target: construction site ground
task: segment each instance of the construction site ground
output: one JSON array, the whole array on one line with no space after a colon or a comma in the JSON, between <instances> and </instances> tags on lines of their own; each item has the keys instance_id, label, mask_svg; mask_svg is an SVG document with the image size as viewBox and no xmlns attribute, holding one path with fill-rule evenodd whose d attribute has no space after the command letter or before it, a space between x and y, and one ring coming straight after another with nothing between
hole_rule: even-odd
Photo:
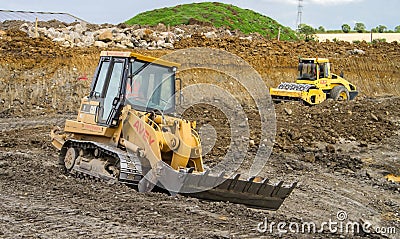
<instances>
[{"instance_id":1,"label":"construction site ground","mask_svg":"<svg viewBox=\"0 0 400 239\"><path fill-rule=\"evenodd\" d=\"M282 78L286 81L294 81L296 58L301 50L303 55L327 54L323 57L332 57L339 67L345 68L349 79L353 76L362 92L353 102L327 101L320 105L310 107L296 102L288 102L275 105L277 123L274 149L260 175L276 182L283 180L287 183L298 182L298 186L276 212L250 208L227 202L213 202L178 196L174 197L158 193L139 193L124 185L77 178L65 174L57 167L58 153L50 142L49 132L55 126L63 126L65 119L73 119L79 107L79 98L86 94L89 82L76 79L94 71L100 49L95 48L79 49L64 49L42 38L34 39L26 38L22 33L8 32L0 41L2 58L0 62L1 69L0 136L0 238L271 238L279 236L294 238L400 238L400 182L390 182L385 175L400 175L400 110L399 83L400 55L397 45L385 43L373 46L363 45L356 46L367 53L360 56L347 56L348 51L356 48L345 43L306 43L264 42L265 46L256 47L236 39L214 40L207 43L196 38L183 41L177 47L205 46L222 48L243 57L263 76L267 76L274 81L266 84L274 84ZM324 222L337 221L338 211L347 213L346 222L370 223L375 227L391 229L393 233L348 234L341 232L332 233L328 228L314 233L289 233L280 234L275 225L273 232L261 232L257 230L259 224L265 221L295 223L313 222L319 226ZM226 117L215 108L201 105L187 110L185 117L196 120L200 126L205 123L212 124L218 133L217 145L206 155L205 162L211 165L223 155L230 140ZM259 141L259 119L257 109L250 103L242 102L250 124L250 138L254 141L248 153L249 157L255 154ZM57 79L66 80L67 76L76 82L67 91L75 90L65 97L66 91ZM162 55L168 52L140 51L140 53ZM379 91L364 88L380 86ZM379 77L385 73L387 78Z\"/></svg>"}]
</instances>

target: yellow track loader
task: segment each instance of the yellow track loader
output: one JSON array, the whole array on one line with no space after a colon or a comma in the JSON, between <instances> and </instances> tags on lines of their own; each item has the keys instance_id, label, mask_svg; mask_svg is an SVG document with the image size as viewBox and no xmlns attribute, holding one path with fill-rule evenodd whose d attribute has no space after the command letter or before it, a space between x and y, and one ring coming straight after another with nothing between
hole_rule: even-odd
<instances>
[{"instance_id":1,"label":"yellow track loader","mask_svg":"<svg viewBox=\"0 0 400 239\"><path fill-rule=\"evenodd\" d=\"M174 117L176 103L175 94L179 84L176 74L178 64L130 52L103 51L90 88L90 94L82 99L76 120L66 120L64 130L54 128L51 133L52 143L60 152L59 161L61 166L66 173L120 182L131 186L141 192L162 191L171 195L180 194L208 200L228 201L259 208L274 210L278 209L285 199L292 191L297 184L285 185L281 182L274 185L255 177L243 181L238 173L232 177L225 176L223 171L214 176L203 164L201 142L195 130L197 123Z\"/></svg>"},{"instance_id":2,"label":"yellow track loader","mask_svg":"<svg viewBox=\"0 0 400 239\"><path fill-rule=\"evenodd\" d=\"M355 86L343 78L343 75L339 76L335 74L331 73L331 68L329 60L325 58L300 58L298 68L298 77L296 83L282 83L276 88L270 88L270 94L274 102L298 100L296 101L302 101L310 105L314 105L319 104L329 98L336 100L352 100L359 94Z\"/></svg>"}]
</instances>

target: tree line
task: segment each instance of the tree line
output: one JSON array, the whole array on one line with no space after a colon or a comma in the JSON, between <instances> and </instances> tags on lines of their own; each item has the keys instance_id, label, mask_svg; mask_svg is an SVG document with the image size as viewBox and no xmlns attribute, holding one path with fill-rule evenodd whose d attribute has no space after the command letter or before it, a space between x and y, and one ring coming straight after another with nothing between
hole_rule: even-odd
<instances>
[{"instance_id":1,"label":"tree line","mask_svg":"<svg viewBox=\"0 0 400 239\"><path fill-rule=\"evenodd\" d=\"M400 25L395 27L394 30L390 30L384 25L379 25L376 27L371 29L371 31L368 31L366 28L365 24L360 22L356 22L353 29L355 32L362 33L366 32L385 33L392 33L397 32L395 33L400 33ZM345 33L347 33L351 32L351 26L348 24L344 24L341 26L341 30Z\"/></svg>"},{"instance_id":2,"label":"tree line","mask_svg":"<svg viewBox=\"0 0 400 239\"><path fill-rule=\"evenodd\" d=\"M388 26L380 25L379 25L369 31L366 28L365 24L360 22L356 22L358 23L355 23L353 28L348 24L344 24L341 26L341 30L328 30L327 32L323 26L319 26L318 28L313 28L312 26L305 24L301 24L298 29L299 33L306 35L312 35L318 33L334 32L336 33L342 31L340 32L347 33L353 32L362 33L368 32L383 33L400 33L400 25L395 27L394 30L390 30L386 27Z\"/></svg>"}]
</instances>

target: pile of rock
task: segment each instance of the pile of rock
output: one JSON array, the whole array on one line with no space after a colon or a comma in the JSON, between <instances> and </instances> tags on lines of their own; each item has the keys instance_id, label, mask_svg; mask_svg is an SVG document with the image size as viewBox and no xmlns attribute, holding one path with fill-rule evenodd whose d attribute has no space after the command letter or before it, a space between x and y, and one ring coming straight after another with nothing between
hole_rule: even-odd
<instances>
[{"instance_id":1,"label":"pile of rock","mask_svg":"<svg viewBox=\"0 0 400 239\"><path fill-rule=\"evenodd\" d=\"M218 29L211 27L192 26L174 27L170 28L161 24L155 27L126 26L124 23L117 26L109 25L97 25L97 26L81 24L76 24L58 27L40 26L36 28L35 24L25 22L18 29L27 33L29 37L34 37L43 36L49 38L65 47L87 47L94 46L102 48L114 47L119 48L163 49L174 49L174 43L184 38L190 38L194 33L203 35L208 38L215 38L236 35L237 33L224 29Z\"/></svg>"}]
</instances>

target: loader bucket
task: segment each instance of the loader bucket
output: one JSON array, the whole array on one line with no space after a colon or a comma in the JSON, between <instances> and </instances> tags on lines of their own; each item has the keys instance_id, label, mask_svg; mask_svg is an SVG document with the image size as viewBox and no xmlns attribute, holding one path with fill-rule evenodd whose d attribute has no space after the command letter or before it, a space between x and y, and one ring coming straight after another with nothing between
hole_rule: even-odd
<instances>
[{"instance_id":1,"label":"loader bucket","mask_svg":"<svg viewBox=\"0 0 400 239\"><path fill-rule=\"evenodd\" d=\"M204 191L200 191L196 193L188 194L186 195L193 197L207 200L220 201L228 201L234 203L243 204L252 207L273 210L277 210L286 198L292 191L296 185L294 182L291 186L283 186L283 180L276 185L269 184L267 178L261 182L255 182L251 179L247 180L239 180L240 174L238 174L233 178L225 179L222 183L215 187ZM186 183L184 187L189 187L193 186L198 188L207 187L207 181L216 181L215 177L211 176L204 176L207 178L199 178L200 183L196 183L196 181Z\"/></svg>"},{"instance_id":2,"label":"loader bucket","mask_svg":"<svg viewBox=\"0 0 400 239\"><path fill-rule=\"evenodd\" d=\"M201 174L188 172L178 172L160 162L157 168L151 170L142 180L139 184L146 185L142 187L139 185L139 191L149 191L153 188L149 184L168 190L171 195L179 194L206 200L221 201L228 201L234 203L243 204L252 207L273 210L277 210L294 189L297 184L296 182L289 186L284 186L282 181L275 185L269 183L268 178L260 182L256 182L255 177L248 180L240 180L240 174L236 174L233 178L226 178L223 173L216 175L210 175L210 171Z\"/></svg>"}]
</instances>

